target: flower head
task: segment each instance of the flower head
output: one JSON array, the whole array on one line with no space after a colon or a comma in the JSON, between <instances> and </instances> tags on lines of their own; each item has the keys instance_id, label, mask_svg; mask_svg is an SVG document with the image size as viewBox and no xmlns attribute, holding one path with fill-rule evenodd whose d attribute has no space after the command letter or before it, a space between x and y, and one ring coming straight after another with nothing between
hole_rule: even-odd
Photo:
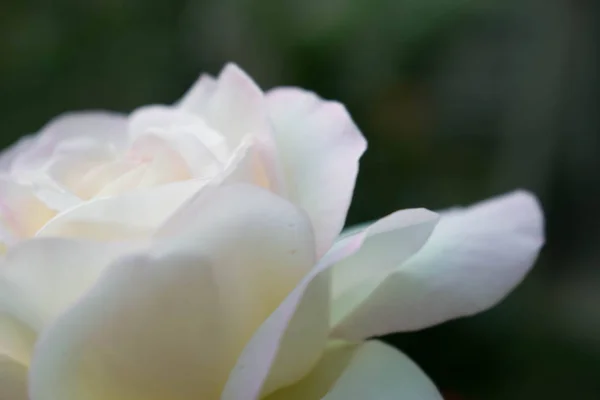
<instances>
[{"instance_id":1,"label":"flower head","mask_svg":"<svg viewBox=\"0 0 600 400\"><path fill-rule=\"evenodd\" d=\"M527 274L543 242L543 219L537 200L528 192L516 192L469 207L438 214L422 209L401 210L361 229L341 235L366 141L343 106L297 88L278 88L264 94L240 68L228 64L216 80L205 75L173 106L145 106L127 115L106 112L74 113L56 118L35 135L22 140L0 157L0 239L3 251L0 269L0 398L43 400L352 399L440 399L438 391L422 371L402 353L370 338L388 333L415 330L487 309L504 297Z\"/></svg>"}]
</instances>

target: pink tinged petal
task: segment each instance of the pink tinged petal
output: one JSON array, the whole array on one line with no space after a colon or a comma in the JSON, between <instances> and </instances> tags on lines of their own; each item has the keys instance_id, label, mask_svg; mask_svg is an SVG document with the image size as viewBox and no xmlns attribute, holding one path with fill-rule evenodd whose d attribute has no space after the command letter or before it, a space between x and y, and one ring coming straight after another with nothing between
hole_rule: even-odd
<instances>
[{"instance_id":1,"label":"pink tinged petal","mask_svg":"<svg viewBox=\"0 0 600 400\"><path fill-rule=\"evenodd\" d=\"M526 192L519 191L486 201L464 209L453 211L442 217L428 241L419 252L402 264L379 285L364 302L335 327L335 335L345 338L354 339L393 332L417 330L455 318L471 315L492 307L508 294L523 278L533 264L544 241L542 212L534 196Z\"/></svg>"},{"instance_id":2,"label":"pink tinged petal","mask_svg":"<svg viewBox=\"0 0 600 400\"><path fill-rule=\"evenodd\" d=\"M209 178L215 176L223 170L223 163L210 148L201 141L196 133L184 131L180 131L175 134L169 135L162 135L158 133L154 135L148 135L138 139L131 149L130 157L134 158L139 157L146 157L156 161L164 160L164 163L169 162L171 166L164 165L172 171L169 175L180 176L176 179L191 178ZM137 147L145 142L151 143L153 141L161 146L154 146L154 151L148 152L138 151ZM224 148L222 152L216 152L220 157L224 159L228 157L228 150Z\"/></svg>"},{"instance_id":3,"label":"pink tinged petal","mask_svg":"<svg viewBox=\"0 0 600 400\"><path fill-rule=\"evenodd\" d=\"M84 238L98 240L113 240L149 237L181 206L205 186L206 181L200 180L189 180L150 188L135 190L118 196L95 199L81 204L58 215L41 228L37 235L43 237L55 236Z\"/></svg>"},{"instance_id":4,"label":"pink tinged petal","mask_svg":"<svg viewBox=\"0 0 600 400\"><path fill-rule=\"evenodd\" d=\"M24 365L17 362L13 359L3 354L0 348L0 400L28 400L29 398L27 394L27 367Z\"/></svg>"},{"instance_id":5,"label":"pink tinged petal","mask_svg":"<svg viewBox=\"0 0 600 400\"><path fill-rule=\"evenodd\" d=\"M404 354L389 346L377 341L370 341L362 344L353 344L345 342L335 342L331 344L317 365L305 378L293 385L283 389L268 397L264 400L353 400L373 399L382 400L442 400L442 397L435 386L419 367Z\"/></svg>"},{"instance_id":6,"label":"pink tinged petal","mask_svg":"<svg viewBox=\"0 0 600 400\"><path fill-rule=\"evenodd\" d=\"M250 133L264 135L269 137L271 128L266 113L266 106L263 93L250 77L235 64L228 64L221 72L217 80L217 86L208 102L206 109L203 115L210 127L225 135L231 148L237 147L243 137Z\"/></svg>"},{"instance_id":7,"label":"pink tinged petal","mask_svg":"<svg viewBox=\"0 0 600 400\"><path fill-rule=\"evenodd\" d=\"M164 106L144 106L133 112L129 119L129 131L133 141L148 135L156 136L167 142L173 149L181 154L188 164L189 168L197 173L202 172L204 166L217 162L222 163L226 162L229 156L229 148L223 133L209 126L203 117L181 109Z\"/></svg>"},{"instance_id":8,"label":"pink tinged petal","mask_svg":"<svg viewBox=\"0 0 600 400\"><path fill-rule=\"evenodd\" d=\"M251 158L258 160L264 179L260 186L267 187L275 193L285 196L286 188L280 156L273 135L271 122L267 114L267 106L263 92L252 80L247 74L234 64L228 64L222 71L216 82L216 87L202 116L211 127L225 136L230 148L236 150L237 155L246 151L245 147L252 143ZM251 169L256 171L256 164ZM254 165L257 161L252 161Z\"/></svg>"},{"instance_id":9,"label":"pink tinged petal","mask_svg":"<svg viewBox=\"0 0 600 400\"><path fill-rule=\"evenodd\" d=\"M314 263L314 245L309 222L295 207L269 192L247 185L211 188L201 193L166 224L153 247L153 255L126 258L106 271L94 288L47 330L36 350L31 368L30 385L32 399L89 400L110 398L116 400L190 400L218 398L227 376L244 345L263 320L280 304L282 299Z\"/></svg>"},{"instance_id":10,"label":"pink tinged petal","mask_svg":"<svg viewBox=\"0 0 600 400\"><path fill-rule=\"evenodd\" d=\"M69 158L102 151L106 155L122 150L127 142L126 117L120 114L100 111L89 111L64 114L52 120L27 142L26 146L21 146L10 162L10 175L16 181L30 185L38 198L48 207L54 210L63 210L77 203L77 198L66 191L61 181L56 181L51 170L55 164Z\"/></svg>"},{"instance_id":11,"label":"pink tinged petal","mask_svg":"<svg viewBox=\"0 0 600 400\"><path fill-rule=\"evenodd\" d=\"M91 111L87 112L76 112L64 114L55 118L42 128L32 144L14 158L12 164L12 170L16 172L40 168L50 159L58 148L64 151L77 152L89 147L91 143L109 145L115 148L123 148L127 142L126 117L120 114L102 111Z\"/></svg>"},{"instance_id":12,"label":"pink tinged petal","mask_svg":"<svg viewBox=\"0 0 600 400\"><path fill-rule=\"evenodd\" d=\"M205 110L209 100L217 88L217 81L211 76L203 73L194 84L183 96L179 101L175 103L176 107L188 112L198 115L202 115Z\"/></svg>"},{"instance_id":13,"label":"pink tinged petal","mask_svg":"<svg viewBox=\"0 0 600 400\"><path fill-rule=\"evenodd\" d=\"M166 141L151 135L138 138L131 148L132 156L140 159L130 159L123 161L115 162L117 170L112 172L109 164L99 168L108 169L107 180L100 186L101 190L95 194L95 197L116 196L136 189L149 188L174 182L192 179L190 172L185 162L178 153L168 146ZM123 165L123 171L118 170L119 165ZM101 182L92 178L91 182ZM114 172L118 173L111 177Z\"/></svg>"},{"instance_id":14,"label":"pink tinged petal","mask_svg":"<svg viewBox=\"0 0 600 400\"><path fill-rule=\"evenodd\" d=\"M23 137L16 142L8 148L4 149L0 152L0 171L5 173L9 172L12 166L14 160L17 156L26 151L35 143L35 136L33 135Z\"/></svg>"},{"instance_id":15,"label":"pink tinged petal","mask_svg":"<svg viewBox=\"0 0 600 400\"><path fill-rule=\"evenodd\" d=\"M221 397L222 400L255 399L298 381L310 371L323 353L328 336L329 318L329 307L330 267L358 250L364 238L361 234L348 238L330 250L285 299L258 329L244 349L230 375Z\"/></svg>"},{"instance_id":16,"label":"pink tinged petal","mask_svg":"<svg viewBox=\"0 0 600 400\"><path fill-rule=\"evenodd\" d=\"M319 254L326 252L342 230L351 201L358 169L358 161L367 146L365 140L343 105L332 101L324 101L312 93L293 88L281 88L270 91L267 95L270 118L274 128L274 136L285 174L286 186L289 198L307 211L315 228Z\"/></svg>"},{"instance_id":17,"label":"pink tinged petal","mask_svg":"<svg viewBox=\"0 0 600 400\"><path fill-rule=\"evenodd\" d=\"M100 243L58 238L35 238L23 242L10 249L4 258L0 271L0 311L4 312L7 320L12 319L12 333L23 334L20 338L25 339L32 336L26 332L39 333L79 298L85 291L91 287L105 269L116 259L123 255L137 251L145 244L141 242ZM17 343L16 336L9 331L2 331L0 338L0 349L3 337L7 337L6 343Z\"/></svg>"}]
</instances>

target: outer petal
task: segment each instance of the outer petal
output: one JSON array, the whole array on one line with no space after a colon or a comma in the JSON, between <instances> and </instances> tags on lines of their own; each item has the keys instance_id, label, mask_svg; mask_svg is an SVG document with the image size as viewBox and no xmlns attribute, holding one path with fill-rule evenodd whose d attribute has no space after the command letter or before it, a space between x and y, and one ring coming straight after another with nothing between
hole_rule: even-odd
<instances>
[{"instance_id":1,"label":"outer petal","mask_svg":"<svg viewBox=\"0 0 600 400\"><path fill-rule=\"evenodd\" d=\"M341 240L329 251L271 315L258 330L244 350L230 376L222 396L223 400L232 400L242 398L254 399L296 382L308 373L322 353L328 336L330 268L358 251L369 234L368 230ZM395 258L406 257L418 248L426 239L437 219L436 214L423 210L414 210L397 213L373 228L371 234L382 233L393 222L398 229L403 228L402 232L394 237L400 238L412 231L411 239L397 245L398 255L388 257L380 267L381 271L392 267L388 264ZM365 248L377 247L373 245L365 244Z\"/></svg>"},{"instance_id":2,"label":"outer petal","mask_svg":"<svg viewBox=\"0 0 600 400\"><path fill-rule=\"evenodd\" d=\"M0 357L3 355L10 358L14 361L24 365L29 363L36 337L35 332L8 312L4 298L4 293L2 293L2 303L0 306Z\"/></svg>"},{"instance_id":3,"label":"outer petal","mask_svg":"<svg viewBox=\"0 0 600 400\"><path fill-rule=\"evenodd\" d=\"M389 400L441 400L442 397L432 382L408 357L389 346L377 341L370 341L359 345L342 342L330 345L320 361L310 374L297 383L281 390L270 396L265 400L361 400L366 399Z\"/></svg>"},{"instance_id":4,"label":"outer petal","mask_svg":"<svg viewBox=\"0 0 600 400\"><path fill-rule=\"evenodd\" d=\"M218 290L208 261L182 254L153 257L141 256L124 260L113 266L81 301L58 320L41 339L34 355L30 373L30 393L32 399L89 400L146 400L215 398L215 368L222 347L222 332L218 322Z\"/></svg>"},{"instance_id":5,"label":"outer petal","mask_svg":"<svg viewBox=\"0 0 600 400\"><path fill-rule=\"evenodd\" d=\"M223 400L256 399L301 379L314 365L324 350L328 334L328 307L329 268L340 260L350 255L359 249L363 239L359 234L349 238L330 250L266 320L256 332L244 349L229 377L221 398Z\"/></svg>"},{"instance_id":6,"label":"outer petal","mask_svg":"<svg viewBox=\"0 0 600 400\"><path fill-rule=\"evenodd\" d=\"M520 282L534 262L543 243L543 217L537 201L530 193L516 192L477 204L466 209L452 211L441 219L425 246L405 263L398 266L384 281L379 283L368 298L336 325L334 334L340 337L355 339L395 332L421 329L450 319L474 314L490 307L498 302ZM395 251L391 247L386 251Z\"/></svg>"},{"instance_id":7,"label":"outer petal","mask_svg":"<svg viewBox=\"0 0 600 400\"><path fill-rule=\"evenodd\" d=\"M0 352L0 400L28 400L27 389L27 367L8 357Z\"/></svg>"},{"instance_id":8,"label":"outer petal","mask_svg":"<svg viewBox=\"0 0 600 400\"><path fill-rule=\"evenodd\" d=\"M422 248L427 241L438 221L438 214L424 209L410 209L396 212L374 223L365 230L353 235L365 237L360 250L337 264L333 270L332 309L332 325L336 325L354 311L363 301L369 297L382 281L386 279L396 268Z\"/></svg>"},{"instance_id":9,"label":"outer petal","mask_svg":"<svg viewBox=\"0 0 600 400\"><path fill-rule=\"evenodd\" d=\"M12 331L19 329L21 339L28 339L32 334L23 335L24 329L37 334L77 300L91 286L110 263L124 254L136 251L144 244L140 243L121 243L117 244L86 242L87 241L56 238L37 238L25 241L10 249L0 265L0 311L6 312L6 318L13 319ZM21 328L16 322L24 324Z\"/></svg>"},{"instance_id":10,"label":"outer petal","mask_svg":"<svg viewBox=\"0 0 600 400\"><path fill-rule=\"evenodd\" d=\"M343 227L352 196L358 169L358 160L366 148L365 140L342 104L336 102L324 101L312 93L292 88L282 88L270 91L267 95L270 118L274 128L274 135L284 171L289 198L307 211L315 228L319 255L325 253L339 234Z\"/></svg>"},{"instance_id":11,"label":"outer petal","mask_svg":"<svg viewBox=\"0 0 600 400\"><path fill-rule=\"evenodd\" d=\"M314 240L310 223L302 211L283 199L257 187L242 184L209 187L173 217L161 230L158 235L162 238L172 237L177 241L173 244L179 248L190 248L196 253L210 253L210 258L215 264L215 274L219 282L219 290L227 296L235 307L228 311L228 330L238 339L229 346L230 354L222 354L223 359L230 357L231 365L236 361L241 351L252 335L265 319L272 313L307 274L315 263Z\"/></svg>"},{"instance_id":12,"label":"outer petal","mask_svg":"<svg viewBox=\"0 0 600 400\"><path fill-rule=\"evenodd\" d=\"M218 398L227 375L243 346L250 336L314 262L314 246L309 223L292 205L265 191L249 186L219 187L202 193L166 225L153 255L136 257L114 265L82 300L64 315L46 332L35 353L30 376L32 400L105 400L190 400ZM171 228L178 234L171 237Z\"/></svg>"}]
</instances>

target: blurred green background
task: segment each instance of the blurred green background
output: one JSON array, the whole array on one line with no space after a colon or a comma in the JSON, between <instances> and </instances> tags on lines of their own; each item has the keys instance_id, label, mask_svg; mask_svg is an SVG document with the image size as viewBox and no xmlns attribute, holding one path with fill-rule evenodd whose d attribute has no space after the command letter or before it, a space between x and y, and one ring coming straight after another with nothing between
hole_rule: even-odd
<instances>
[{"instance_id":1,"label":"blurred green background","mask_svg":"<svg viewBox=\"0 0 600 400\"><path fill-rule=\"evenodd\" d=\"M533 273L502 305L477 317L455 321L419 333L394 335L388 339L412 356L444 391L448 399L600 399L600 121L599 48L600 2L593 0L177 0L166 1L72 0L39 1L3 0L0 11L0 145L6 146L22 135L35 131L53 116L73 109L110 109L128 111L142 104L173 102L204 71L216 74L226 61L236 61L264 88L282 85L299 85L346 104L371 145L363 162L348 223L368 221L401 208L423 206L434 209L465 204L523 186L539 195L547 215L547 245Z\"/></svg>"}]
</instances>

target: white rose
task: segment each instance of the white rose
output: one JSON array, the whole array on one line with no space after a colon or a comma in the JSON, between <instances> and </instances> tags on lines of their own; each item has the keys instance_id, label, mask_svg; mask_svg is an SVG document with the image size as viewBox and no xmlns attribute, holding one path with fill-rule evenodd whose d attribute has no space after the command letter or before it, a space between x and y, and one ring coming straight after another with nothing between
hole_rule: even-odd
<instances>
[{"instance_id":1,"label":"white rose","mask_svg":"<svg viewBox=\"0 0 600 400\"><path fill-rule=\"evenodd\" d=\"M510 291L530 269L543 242L542 214L536 201L529 193L518 192L439 216L424 209L402 210L340 238L365 141L343 106L296 88L279 88L264 94L238 67L229 64L216 80L204 75L175 106L144 106L128 116L103 112L70 114L53 120L40 133L17 144L0 158L0 232L3 252L0 270L0 399L62 400L337 399L441 399L434 385L404 354L367 337L418 329L489 308Z\"/></svg>"}]
</instances>

